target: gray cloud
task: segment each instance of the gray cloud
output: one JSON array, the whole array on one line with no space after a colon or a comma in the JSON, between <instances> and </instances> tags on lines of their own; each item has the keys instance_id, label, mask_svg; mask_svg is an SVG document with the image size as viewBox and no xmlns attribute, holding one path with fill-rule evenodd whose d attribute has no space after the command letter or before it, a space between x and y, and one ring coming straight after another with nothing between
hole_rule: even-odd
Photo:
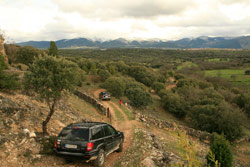
<instances>
[{"instance_id":1,"label":"gray cloud","mask_svg":"<svg viewBox=\"0 0 250 167\"><path fill-rule=\"evenodd\" d=\"M250 35L250 27L249 23L250 17L250 0L70 0L72 1L64 0L11 0L0 0L0 17L1 27L6 33L11 38L17 41L38 40L56 40L66 38L84 37L91 38L112 39L121 37L133 39L131 38L147 39L151 38L168 39L177 39L185 37L193 37L205 35L218 36Z\"/></svg>"},{"instance_id":2,"label":"gray cloud","mask_svg":"<svg viewBox=\"0 0 250 167\"><path fill-rule=\"evenodd\" d=\"M69 0L52 0L58 7L61 10L65 12L75 12L79 13L84 17L95 17L105 19L105 18L130 17L140 18L153 17L163 15L172 15L176 14L181 13L187 9L187 8L191 7L195 4L194 1L186 0L180 0L176 1L170 0L129 0L123 1L125 0L105 0L107 1L99 0L84 1L76 0L72 1L69 5Z\"/></svg>"}]
</instances>

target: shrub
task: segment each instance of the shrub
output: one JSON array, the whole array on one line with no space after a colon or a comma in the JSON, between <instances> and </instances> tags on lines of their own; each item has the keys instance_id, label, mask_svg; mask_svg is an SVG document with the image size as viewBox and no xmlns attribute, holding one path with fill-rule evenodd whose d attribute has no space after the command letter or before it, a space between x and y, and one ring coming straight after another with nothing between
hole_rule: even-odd
<instances>
[{"instance_id":1,"label":"shrub","mask_svg":"<svg viewBox=\"0 0 250 167\"><path fill-rule=\"evenodd\" d=\"M245 73L245 75L250 75L250 70L246 70Z\"/></svg>"},{"instance_id":2,"label":"shrub","mask_svg":"<svg viewBox=\"0 0 250 167\"><path fill-rule=\"evenodd\" d=\"M122 78L122 79L126 86L125 90L125 94L126 94L126 90L130 89L131 88L139 88L143 90L147 90L146 89L145 85L139 82L138 82L133 78L127 77L126 77Z\"/></svg>"},{"instance_id":3,"label":"shrub","mask_svg":"<svg viewBox=\"0 0 250 167\"><path fill-rule=\"evenodd\" d=\"M149 93L146 92L146 91L139 88L128 88L130 89L126 90L126 95L130 101L132 106L139 107L146 106L152 103L152 99Z\"/></svg>"},{"instance_id":4,"label":"shrub","mask_svg":"<svg viewBox=\"0 0 250 167\"><path fill-rule=\"evenodd\" d=\"M232 141L242 136L242 123L245 119L241 112L234 108L229 104L225 102L222 102L219 106L211 104L205 105L197 105L193 107L189 113L190 118L191 116L193 126L198 129L210 132L216 132L220 134L224 133L226 138L231 141Z\"/></svg>"},{"instance_id":5,"label":"shrub","mask_svg":"<svg viewBox=\"0 0 250 167\"><path fill-rule=\"evenodd\" d=\"M39 53L39 50L31 46L25 46L21 48L20 48L17 53L17 62L22 63L26 65L32 64L35 57L39 55L40 51Z\"/></svg>"},{"instance_id":6,"label":"shrub","mask_svg":"<svg viewBox=\"0 0 250 167\"><path fill-rule=\"evenodd\" d=\"M148 86L151 86L156 80L157 79L154 73L145 67L135 66L136 67L131 67L129 70L128 75L129 75L137 80L137 81L142 83Z\"/></svg>"},{"instance_id":7,"label":"shrub","mask_svg":"<svg viewBox=\"0 0 250 167\"><path fill-rule=\"evenodd\" d=\"M250 96L247 94L241 94L237 96L234 100L237 105L242 109L243 109L243 112L244 110L246 114L250 119Z\"/></svg>"},{"instance_id":8,"label":"shrub","mask_svg":"<svg viewBox=\"0 0 250 167\"><path fill-rule=\"evenodd\" d=\"M219 164L219 166L224 167L232 167L233 154L232 153L230 149L230 145L228 141L222 135L218 135L214 134L213 140L211 145L210 148L210 149L212 153L215 157L215 160L217 160ZM209 155L206 156L207 160L207 163L208 165L213 167L215 166L215 162L210 159L209 156Z\"/></svg>"},{"instance_id":9,"label":"shrub","mask_svg":"<svg viewBox=\"0 0 250 167\"><path fill-rule=\"evenodd\" d=\"M107 79L102 85L102 87L108 90L112 95L113 96L118 98L123 96L124 94L125 89L125 85L121 78L117 77L111 77Z\"/></svg>"},{"instance_id":10,"label":"shrub","mask_svg":"<svg viewBox=\"0 0 250 167\"><path fill-rule=\"evenodd\" d=\"M164 104L164 109L169 112L173 114L177 117L180 118L184 118L186 116L187 112L187 105L184 100L185 99L181 98L178 94L170 93L170 92L167 94L165 94L163 99L162 100Z\"/></svg>"},{"instance_id":11,"label":"shrub","mask_svg":"<svg viewBox=\"0 0 250 167\"><path fill-rule=\"evenodd\" d=\"M168 95L168 91L165 89L163 89L159 91L158 94L159 95L161 99L165 99L163 98Z\"/></svg>"},{"instance_id":12,"label":"shrub","mask_svg":"<svg viewBox=\"0 0 250 167\"><path fill-rule=\"evenodd\" d=\"M13 44L6 44L4 45L6 54L8 56L9 62L10 64L18 62L17 61L17 53L21 47L22 46L20 46Z\"/></svg>"},{"instance_id":13,"label":"shrub","mask_svg":"<svg viewBox=\"0 0 250 167\"><path fill-rule=\"evenodd\" d=\"M18 81L19 79L18 80L18 75L16 74L11 74L13 75L8 74L4 71L7 67L6 63L5 65L5 61L3 57L3 56L0 55L0 90L6 89L13 90L20 88L20 85Z\"/></svg>"},{"instance_id":14,"label":"shrub","mask_svg":"<svg viewBox=\"0 0 250 167\"><path fill-rule=\"evenodd\" d=\"M163 83L159 82L154 82L152 86L153 89L158 93L160 90L165 89L165 85Z\"/></svg>"},{"instance_id":15,"label":"shrub","mask_svg":"<svg viewBox=\"0 0 250 167\"><path fill-rule=\"evenodd\" d=\"M101 70L100 69L99 74L102 79L102 81L104 81L110 77L111 77L111 73L110 75L109 71L105 70Z\"/></svg>"},{"instance_id":16,"label":"shrub","mask_svg":"<svg viewBox=\"0 0 250 167\"><path fill-rule=\"evenodd\" d=\"M43 138L39 141L42 146L41 151L40 149L40 154L52 154L54 153L53 149L54 147L54 143L57 137L58 136L49 136L49 138Z\"/></svg>"}]
</instances>

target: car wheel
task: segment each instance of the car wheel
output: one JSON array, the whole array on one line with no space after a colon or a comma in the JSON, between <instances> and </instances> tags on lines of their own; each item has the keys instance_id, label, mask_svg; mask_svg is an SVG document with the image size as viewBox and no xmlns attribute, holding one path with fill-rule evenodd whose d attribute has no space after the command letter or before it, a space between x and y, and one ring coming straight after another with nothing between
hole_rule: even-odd
<instances>
[{"instance_id":1,"label":"car wheel","mask_svg":"<svg viewBox=\"0 0 250 167\"><path fill-rule=\"evenodd\" d=\"M117 151L118 152L122 152L123 150L123 141L122 139L119 145L119 147Z\"/></svg>"},{"instance_id":2,"label":"car wheel","mask_svg":"<svg viewBox=\"0 0 250 167\"><path fill-rule=\"evenodd\" d=\"M105 153L103 149L101 149L98 154L97 160L96 158L94 161L94 167L103 167L105 162L106 157Z\"/></svg>"}]
</instances>

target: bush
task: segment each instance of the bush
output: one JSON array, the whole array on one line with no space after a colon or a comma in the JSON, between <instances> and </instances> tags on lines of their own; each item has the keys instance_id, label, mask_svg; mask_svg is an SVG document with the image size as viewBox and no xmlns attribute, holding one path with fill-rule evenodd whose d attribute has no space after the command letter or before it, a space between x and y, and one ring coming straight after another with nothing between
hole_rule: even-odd
<instances>
[{"instance_id":1,"label":"bush","mask_svg":"<svg viewBox=\"0 0 250 167\"><path fill-rule=\"evenodd\" d=\"M42 146L41 151L40 149L40 154L52 154L54 153L53 149L54 147L54 143L57 137L58 136L49 136L49 138L43 138L39 141Z\"/></svg>"},{"instance_id":2,"label":"bush","mask_svg":"<svg viewBox=\"0 0 250 167\"><path fill-rule=\"evenodd\" d=\"M232 167L233 154L232 153L230 149L230 145L228 141L224 138L224 136L214 134L213 140L211 145L210 148L210 149L212 153L215 157L215 160L217 160L219 164L219 166L224 167ZM207 157L207 163L208 165L213 167L215 166L215 162L210 159L208 154Z\"/></svg>"},{"instance_id":3,"label":"bush","mask_svg":"<svg viewBox=\"0 0 250 167\"><path fill-rule=\"evenodd\" d=\"M234 99L234 100L237 105L242 109L243 109L243 112L244 110L246 114L250 119L250 96L247 94L241 94Z\"/></svg>"},{"instance_id":4,"label":"bush","mask_svg":"<svg viewBox=\"0 0 250 167\"><path fill-rule=\"evenodd\" d=\"M250 70L246 70L245 73L245 75L250 75Z\"/></svg>"},{"instance_id":5,"label":"bush","mask_svg":"<svg viewBox=\"0 0 250 167\"><path fill-rule=\"evenodd\" d=\"M22 63L26 65L32 64L35 57L37 57L40 53L41 52L37 49L31 46L25 46L21 48L20 48L17 53L17 62Z\"/></svg>"},{"instance_id":6,"label":"bush","mask_svg":"<svg viewBox=\"0 0 250 167\"><path fill-rule=\"evenodd\" d=\"M100 69L99 74L102 79L102 81L104 81L110 77L111 77L111 73L110 75L109 71L105 70L101 70Z\"/></svg>"},{"instance_id":7,"label":"bush","mask_svg":"<svg viewBox=\"0 0 250 167\"><path fill-rule=\"evenodd\" d=\"M183 98L182 98L177 94L172 93L168 92L170 93L164 94L164 98L162 100L164 104L164 109L169 112L173 114L177 117L180 118L184 118L186 116L187 112L187 107L188 107Z\"/></svg>"},{"instance_id":8,"label":"bush","mask_svg":"<svg viewBox=\"0 0 250 167\"><path fill-rule=\"evenodd\" d=\"M126 95L130 101L132 106L139 107L146 106L152 103L152 99L149 93L146 92L146 91L139 88L128 88L130 89L126 90Z\"/></svg>"},{"instance_id":9,"label":"bush","mask_svg":"<svg viewBox=\"0 0 250 167\"><path fill-rule=\"evenodd\" d=\"M231 141L233 141L238 138L242 136L243 133L242 128L242 123L245 119L241 112L234 108L229 104L225 102L223 102L218 106L210 104L206 105L197 105L193 107L189 113L190 118L191 116L192 122L194 127L198 129L210 132L216 132L220 134L224 133L226 138Z\"/></svg>"},{"instance_id":10,"label":"bush","mask_svg":"<svg viewBox=\"0 0 250 167\"><path fill-rule=\"evenodd\" d=\"M3 56L0 55L0 90L8 89L10 90L14 90L20 88L20 85L18 81L19 79L18 80L18 75L16 74L11 74L13 75L8 74L4 71L7 67L7 65L5 63Z\"/></svg>"},{"instance_id":11,"label":"bush","mask_svg":"<svg viewBox=\"0 0 250 167\"><path fill-rule=\"evenodd\" d=\"M156 92L157 94L160 90L165 89L165 85L163 83L159 82L154 82L152 86L152 87Z\"/></svg>"},{"instance_id":12,"label":"bush","mask_svg":"<svg viewBox=\"0 0 250 167\"><path fill-rule=\"evenodd\" d=\"M151 86L156 80L157 79L154 73L145 67L135 66L136 67L131 67L128 72L128 76L129 75L137 80L137 81L142 83L148 86Z\"/></svg>"},{"instance_id":13,"label":"bush","mask_svg":"<svg viewBox=\"0 0 250 167\"><path fill-rule=\"evenodd\" d=\"M141 83L136 81L135 79L129 77L126 77L122 78L122 79L126 86L125 91L125 96L126 94L126 90L130 89L131 88L139 88L143 90L147 90L146 89L145 85Z\"/></svg>"},{"instance_id":14,"label":"bush","mask_svg":"<svg viewBox=\"0 0 250 167\"><path fill-rule=\"evenodd\" d=\"M17 54L19 50L19 49L22 47L15 44L6 44L4 45L6 54L8 57L9 62L10 64L15 63L17 63Z\"/></svg>"},{"instance_id":15,"label":"bush","mask_svg":"<svg viewBox=\"0 0 250 167\"><path fill-rule=\"evenodd\" d=\"M125 85L121 78L117 77L111 77L107 79L102 85L102 87L108 90L112 95L113 96L119 98L123 96L124 94L125 89Z\"/></svg>"},{"instance_id":16,"label":"bush","mask_svg":"<svg viewBox=\"0 0 250 167\"><path fill-rule=\"evenodd\" d=\"M163 89L159 91L158 94L159 95L161 99L165 99L163 98L168 95L168 91L165 89Z\"/></svg>"}]
</instances>

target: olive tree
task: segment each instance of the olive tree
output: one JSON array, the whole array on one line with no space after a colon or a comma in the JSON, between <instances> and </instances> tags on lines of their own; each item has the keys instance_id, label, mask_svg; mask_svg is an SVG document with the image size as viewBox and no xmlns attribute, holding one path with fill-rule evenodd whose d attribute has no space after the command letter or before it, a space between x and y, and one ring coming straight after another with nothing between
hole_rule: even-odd
<instances>
[{"instance_id":1,"label":"olive tree","mask_svg":"<svg viewBox=\"0 0 250 167\"><path fill-rule=\"evenodd\" d=\"M77 82L76 75L78 69L77 65L64 59L50 56L46 56L42 57L40 56L34 60L34 64L30 65L28 70L25 74L24 78L25 84L25 88L33 90L40 95L40 98L46 102L50 110L46 118L42 124L44 134L47 134L47 124L50 120L52 116L55 111L56 106L58 102L67 92L72 90Z\"/></svg>"}]
</instances>

